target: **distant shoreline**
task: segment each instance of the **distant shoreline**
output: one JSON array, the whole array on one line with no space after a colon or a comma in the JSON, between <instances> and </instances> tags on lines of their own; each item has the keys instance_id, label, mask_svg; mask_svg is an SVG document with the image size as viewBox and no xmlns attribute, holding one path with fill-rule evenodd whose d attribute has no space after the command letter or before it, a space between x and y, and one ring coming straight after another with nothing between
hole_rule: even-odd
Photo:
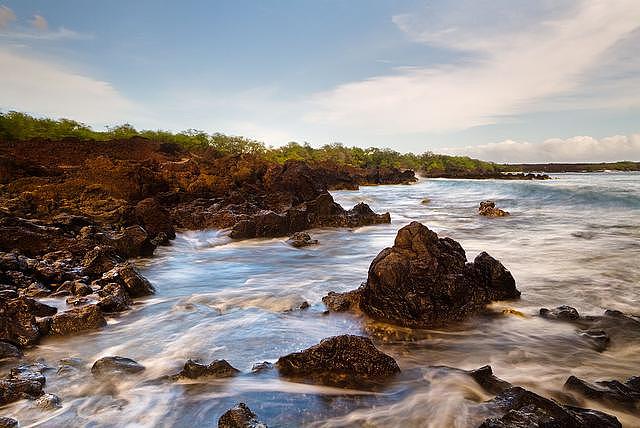
<instances>
[{"instance_id":1,"label":"distant shoreline","mask_svg":"<svg viewBox=\"0 0 640 428\"><path fill-rule=\"evenodd\" d=\"M601 163L567 163L525 164L499 164L503 172L541 173L565 173L569 172L578 173L586 173L612 171L640 171L640 162L624 161L619 162Z\"/></svg>"}]
</instances>

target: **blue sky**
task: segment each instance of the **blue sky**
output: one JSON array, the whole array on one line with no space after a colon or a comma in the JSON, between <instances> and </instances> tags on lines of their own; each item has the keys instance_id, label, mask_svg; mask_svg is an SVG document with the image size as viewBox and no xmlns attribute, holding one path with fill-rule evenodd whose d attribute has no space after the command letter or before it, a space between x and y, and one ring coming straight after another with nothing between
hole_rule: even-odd
<instances>
[{"instance_id":1,"label":"blue sky","mask_svg":"<svg viewBox=\"0 0 640 428\"><path fill-rule=\"evenodd\" d=\"M640 3L636 0L540 0L381 1L371 0L261 1L70 1L0 0L0 109L25 111L38 115L73 118L100 128L108 124L128 122L139 128L180 130L190 128L249 136L277 145L293 140L318 145L338 141L349 145L389 147L402 151L462 153L499 161L541 161L640 160L640 59L636 53L640 42Z\"/></svg>"}]
</instances>

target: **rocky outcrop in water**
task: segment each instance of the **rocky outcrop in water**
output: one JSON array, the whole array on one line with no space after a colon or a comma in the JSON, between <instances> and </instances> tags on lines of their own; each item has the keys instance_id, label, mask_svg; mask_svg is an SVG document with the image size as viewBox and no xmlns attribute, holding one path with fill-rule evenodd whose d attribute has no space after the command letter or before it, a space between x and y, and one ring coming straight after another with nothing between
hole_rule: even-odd
<instances>
[{"instance_id":1,"label":"rocky outcrop in water","mask_svg":"<svg viewBox=\"0 0 640 428\"><path fill-rule=\"evenodd\" d=\"M599 381L594 383L590 383L574 376L570 376L565 383L564 388L568 391L574 392L586 398L593 400L597 400L616 407L634 411L640 410L640 376L635 376L630 378L623 382L617 380Z\"/></svg>"},{"instance_id":2,"label":"rocky outcrop in water","mask_svg":"<svg viewBox=\"0 0 640 428\"><path fill-rule=\"evenodd\" d=\"M34 364L32 365L21 365L13 368L7 376L0 380L0 406L25 398L32 399L36 399L44 394L44 389L46 379L42 372L47 368L41 364Z\"/></svg>"},{"instance_id":3,"label":"rocky outcrop in water","mask_svg":"<svg viewBox=\"0 0 640 428\"><path fill-rule=\"evenodd\" d=\"M351 335L343 335L323 339L320 343L302 351L293 353L279 358L275 365L281 376L317 383L342 386L356 384L379 383L400 372L400 369L394 359L378 350L369 338Z\"/></svg>"},{"instance_id":4,"label":"rocky outcrop in water","mask_svg":"<svg viewBox=\"0 0 640 428\"><path fill-rule=\"evenodd\" d=\"M215 378L223 378L235 376L241 372L232 366L225 360L215 360L208 365L189 359L184 365L183 369L171 378L174 380L185 379L196 379L208 377Z\"/></svg>"},{"instance_id":5,"label":"rocky outcrop in water","mask_svg":"<svg viewBox=\"0 0 640 428\"><path fill-rule=\"evenodd\" d=\"M19 422L16 420L12 418L6 417L0 417L0 428L16 428L19 426Z\"/></svg>"},{"instance_id":6,"label":"rocky outcrop in water","mask_svg":"<svg viewBox=\"0 0 640 428\"><path fill-rule=\"evenodd\" d=\"M345 309L357 305L367 315L378 320L413 328L427 328L464 320L481 310L492 301L518 298L520 294L510 273L500 262L484 252L477 256L473 263L467 263L465 251L459 243L450 238L440 238L425 226L415 221L398 231L393 247L382 250L370 265L367 281L357 290L344 294L332 293L322 300L331 308Z\"/></svg>"},{"instance_id":7,"label":"rocky outcrop in water","mask_svg":"<svg viewBox=\"0 0 640 428\"><path fill-rule=\"evenodd\" d=\"M479 210L478 208L479 215L487 217L502 217L509 216L510 213L501 209L497 208L495 202L487 200L480 203Z\"/></svg>"},{"instance_id":8,"label":"rocky outcrop in water","mask_svg":"<svg viewBox=\"0 0 640 428\"><path fill-rule=\"evenodd\" d=\"M226 412L218 419L218 428L267 428L267 425L257 419L257 415L244 403L240 403Z\"/></svg>"},{"instance_id":9,"label":"rocky outcrop in water","mask_svg":"<svg viewBox=\"0 0 640 428\"><path fill-rule=\"evenodd\" d=\"M561 405L552 400L543 397L519 387L512 387L504 391L486 404L487 410L503 416L491 418L484 421L479 428L522 428L526 427L589 428L623 428L615 416L594 410Z\"/></svg>"},{"instance_id":10,"label":"rocky outcrop in water","mask_svg":"<svg viewBox=\"0 0 640 428\"><path fill-rule=\"evenodd\" d=\"M52 335L67 335L74 334L79 332L98 329L106 325L106 320L103 315L101 310L96 304L90 304L77 308L71 309L62 313L57 314L52 317L46 328L46 333Z\"/></svg>"},{"instance_id":11,"label":"rocky outcrop in water","mask_svg":"<svg viewBox=\"0 0 640 428\"><path fill-rule=\"evenodd\" d=\"M605 351L612 342L617 342L621 343L634 342L640 339L640 319L634 316L625 314L619 311L613 310L606 310L602 316L582 316L574 307L563 305L553 309L541 308L539 312L541 317L553 321L557 321L568 322L576 327L576 333L580 336L594 349L599 352Z\"/></svg>"},{"instance_id":12,"label":"rocky outcrop in water","mask_svg":"<svg viewBox=\"0 0 640 428\"><path fill-rule=\"evenodd\" d=\"M101 358L94 363L91 369L91 373L96 377L123 378L140 372L145 370L145 367L137 362L129 358L117 356L110 356Z\"/></svg>"},{"instance_id":13,"label":"rocky outcrop in water","mask_svg":"<svg viewBox=\"0 0 640 428\"><path fill-rule=\"evenodd\" d=\"M290 245L296 248L304 247L311 245L318 245L318 239L312 239L308 233L304 232L297 232L288 239L287 242Z\"/></svg>"}]
</instances>

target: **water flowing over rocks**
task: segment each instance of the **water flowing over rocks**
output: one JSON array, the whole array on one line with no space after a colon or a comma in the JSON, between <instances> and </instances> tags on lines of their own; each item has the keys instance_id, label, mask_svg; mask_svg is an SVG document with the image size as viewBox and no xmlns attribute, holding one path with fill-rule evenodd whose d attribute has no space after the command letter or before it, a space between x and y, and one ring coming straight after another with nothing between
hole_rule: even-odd
<instances>
[{"instance_id":1,"label":"water flowing over rocks","mask_svg":"<svg viewBox=\"0 0 640 428\"><path fill-rule=\"evenodd\" d=\"M183 369L177 374L171 377L173 380L186 379L195 379L207 377L222 378L231 377L236 375L241 372L233 367L225 360L216 360L207 365L190 359L184 364Z\"/></svg>"},{"instance_id":2,"label":"water flowing over rocks","mask_svg":"<svg viewBox=\"0 0 640 428\"><path fill-rule=\"evenodd\" d=\"M479 211L478 209L480 215L488 217L499 217L510 216L509 212L505 211L501 209L497 208L495 202L487 200L487 201L480 202Z\"/></svg>"},{"instance_id":3,"label":"water flowing over rocks","mask_svg":"<svg viewBox=\"0 0 640 428\"><path fill-rule=\"evenodd\" d=\"M576 333L585 339L593 349L601 353L608 348L610 344L615 342L624 343L632 343L640 339L640 319L632 315L628 315L616 310L606 310L602 316L582 316L574 307L563 305L553 309L541 308L539 312L540 316L551 321L558 321L570 323L577 328Z\"/></svg>"},{"instance_id":4,"label":"water flowing over rocks","mask_svg":"<svg viewBox=\"0 0 640 428\"><path fill-rule=\"evenodd\" d=\"M636 411L640 410L640 376L635 376L630 378L623 382L617 380L599 381L594 383L590 383L575 376L570 376L565 383L564 388L568 391L575 392L588 399L597 400L616 407Z\"/></svg>"},{"instance_id":5,"label":"water flowing over rocks","mask_svg":"<svg viewBox=\"0 0 640 428\"><path fill-rule=\"evenodd\" d=\"M290 245L296 248L312 245L318 245L318 239L312 239L308 233L304 232L297 232L288 239L287 242Z\"/></svg>"},{"instance_id":6,"label":"water flowing over rocks","mask_svg":"<svg viewBox=\"0 0 640 428\"><path fill-rule=\"evenodd\" d=\"M450 238L440 238L425 226L415 221L398 231L393 247L382 250L370 265L367 281L357 290L344 294L333 293L322 299L330 309L346 310L357 305L367 315L377 320L412 328L427 328L464 320L483 309L491 301L519 298L520 293L510 272L499 262L484 252L477 256L473 263L467 263L465 252L459 243Z\"/></svg>"},{"instance_id":7,"label":"water flowing over rocks","mask_svg":"<svg viewBox=\"0 0 640 428\"><path fill-rule=\"evenodd\" d=\"M117 356L110 356L108 357L104 357L96 361L91 368L91 373L96 377L102 377L125 378L130 375L138 373L145 370L145 367L137 362L129 358Z\"/></svg>"},{"instance_id":8,"label":"water flowing over rocks","mask_svg":"<svg viewBox=\"0 0 640 428\"><path fill-rule=\"evenodd\" d=\"M276 367L282 376L331 385L345 385L361 383L380 382L400 372L400 369L394 359L378 350L369 338L351 335L343 335L323 339L320 343L302 351L293 353L279 358L276 363Z\"/></svg>"},{"instance_id":9,"label":"water flowing over rocks","mask_svg":"<svg viewBox=\"0 0 640 428\"><path fill-rule=\"evenodd\" d=\"M503 414L498 418L489 418L482 423L479 428L522 428L526 427L583 428L623 428L616 417L594 410L561 405L552 400L543 397L519 387L513 387L504 391L486 404L487 408L493 412Z\"/></svg>"},{"instance_id":10,"label":"water flowing over rocks","mask_svg":"<svg viewBox=\"0 0 640 428\"><path fill-rule=\"evenodd\" d=\"M267 428L267 425L257 419L257 415L244 403L240 403L226 412L218 419L218 428Z\"/></svg>"},{"instance_id":11,"label":"water flowing over rocks","mask_svg":"<svg viewBox=\"0 0 640 428\"><path fill-rule=\"evenodd\" d=\"M46 379L42 372L47 368L43 365L37 363L32 365L21 365L11 369L10 373L4 378L0 380L0 406L25 398L32 399L36 399L44 394L43 389L46 383Z\"/></svg>"}]
</instances>

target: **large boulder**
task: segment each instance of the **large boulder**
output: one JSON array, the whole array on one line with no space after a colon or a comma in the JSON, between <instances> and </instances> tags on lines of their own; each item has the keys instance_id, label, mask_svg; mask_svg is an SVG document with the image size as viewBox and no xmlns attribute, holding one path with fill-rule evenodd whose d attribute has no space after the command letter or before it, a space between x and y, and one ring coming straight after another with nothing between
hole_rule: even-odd
<instances>
[{"instance_id":1,"label":"large boulder","mask_svg":"<svg viewBox=\"0 0 640 428\"><path fill-rule=\"evenodd\" d=\"M599 381L594 383L590 383L575 376L570 376L566 381L564 386L565 390L574 392L589 399L601 401L612 406L634 411L640 411L640 376L635 376L630 378L623 382L617 380Z\"/></svg>"},{"instance_id":2,"label":"large boulder","mask_svg":"<svg viewBox=\"0 0 640 428\"><path fill-rule=\"evenodd\" d=\"M218 419L218 428L267 428L267 425L258 420L256 414L244 403L240 403L226 412Z\"/></svg>"},{"instance_id":3,"label":"large boulder","mask_svg":"<svg viewBox=\"0 0 640 428\"><path fill-rule=\"evenodd\" d=\"M177 374L172 377L174 380L185 379L196 379L205 377L222 378L236 376L240 371L231 366L226 360L215 360L208 365L189 359L184 365L183 369Z\"/></svg>"},{"instance_id":4,"label":"large boulder","mask_svg":"<svg viewBox=\"0 0 640 428\"><path fill-rule=\"evenodd\" d=\"M46 367L37 363L33 365L23 365L13 368L7 376L0 380L0 406L25 398L36 399L44 394L43 388L46 382L46 378L42 373Z\"/></svg>"},{"instance_id":5,"label":"large boulder","mask_svg":"<svg viewBox=\"0 0 640 428\"><path fill-rule=\"evenodd\" d=\"M320 343L302 351L293 353L279 358L276 364L277 369L282 376L331 385L341 385L379 383L400 372L400 368L392 357L378 350L369 338L351 335L342 335L323 339Z\"/></svg>"},{"instance_id":6,"label":"large boulder","mask_svg":"<svg viewBox=\"0 0 640 428\"><path fill-rule=\"evenodd\" d=\"M479 215L490 217L501 217L510 216L509 212L503 210L499 208L497 208L495 202L487 200L480 203L478 211Z\"/></svg>"},{"instance_id":7,"label":"large boulder","mask_svg":"<svg viewBox=\"0 0 640 428\"><path fill-rule=\"evenodd\" d=\"M413 222L399 230L393 247L382 250L370 265L367 282L359 289L342 299L335 293L325 300L341 307L356 302L361 310L374 319L412 328L430 328L464 320L483 309L491 301L519 298L520 293L516 288L514 279L508 270L498 261L483 251L472 263L467 263L465 251L459 243L450 238L439 238L437 234L418 222Z\"/></svg>"},{"instance_id":8,"label":"large boulder","mask_svg":"<svg viewBox=\"0 0 640 428\"><path fill-rule=\"evenodd\" d=\"M132 359L118 356L108 356L95 361L91 369L93 376L100 378L106 377L115 378L125 378L131 375L144 371L145 367Z\"/></svg>"},{"instance_id":9,"label":"large boulder","mask_svg":"<svg viewBox=\"0 0 640 428\"><path fill-rule=\"evenodd\" d=\"M163 207L159 203L155 198L147 198L137 203L135 209L135 216L137 221L146 231L152 240L160 236L159 243L165 243L167 240L175 238L175 228L170 213Z\"/></svg>"},{"instance_id":10,"label":"large boulder","mask_svg":"<svg viewBox=\"0 0 640 428\"><path fill-rule=\"evenodd\" d=\"M102 278L96 282L101 285L106 285L112 283L116 283L122 285L131 298L141 297L153 294L155 293L155 289L148 280L141 275L134 267L134 266L127 262L118 265L109 271L103 274Z\"/></svg>"},{"instance_id":11,"label":"large boulder","mask_svg":"<svg viewBox=\"0 0 640 428\"><path fill-rule=\"evenodd\" d=\"M36 317L44 317L52 315L56 313L57 309L41 303L29 298L23 297L13 299L0 299L0 340L16 344L22 346L30 346L36 344L42 333L40 330Z\"/></svg>"}]
</instances>

